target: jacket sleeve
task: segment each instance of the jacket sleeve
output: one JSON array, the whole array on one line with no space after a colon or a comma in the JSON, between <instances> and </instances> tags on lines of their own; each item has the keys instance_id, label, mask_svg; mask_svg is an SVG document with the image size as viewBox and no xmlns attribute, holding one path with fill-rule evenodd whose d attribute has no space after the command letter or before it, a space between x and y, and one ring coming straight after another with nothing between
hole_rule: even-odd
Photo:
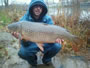
<instances>
[{"instance_id":1,"label":"jacket sleeve","mask_svg":"<svg viewBox=\"0 0 90 68\"><path fill-rule=\"evenodd\" d=\"M48 15L47 20L47 24L49 24L53 25L54 23L50 15L49 17Z\"/></svg>"},{"instance_id":2,"label":"jacket sleeve","mask_svg":"<svg viewBox=\"0 0 90 68\"><path fill-rule=\"evenodd\" d=\"M29 21L29 16L28 12L22 17L21 17L20 21Z\"/></svg>"}]
</instances>

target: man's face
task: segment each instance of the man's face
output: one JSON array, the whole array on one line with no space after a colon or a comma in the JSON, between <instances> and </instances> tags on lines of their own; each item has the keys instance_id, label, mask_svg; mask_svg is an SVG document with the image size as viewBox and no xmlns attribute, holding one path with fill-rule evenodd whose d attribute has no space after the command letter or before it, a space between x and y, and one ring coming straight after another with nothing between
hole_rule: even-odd
<instances>
[{"instance_id":1,"label":"man's face","mask_svg":"<svg viewBox=\"0 0 90 68\"><path fill-rule=\"evenodd\" d=\"M38 5L36 5L35 7L34 5L33 12L36 16L40 16L40 14L41 14L43 9L42 6Z\"/></svg>"}]
</instances>

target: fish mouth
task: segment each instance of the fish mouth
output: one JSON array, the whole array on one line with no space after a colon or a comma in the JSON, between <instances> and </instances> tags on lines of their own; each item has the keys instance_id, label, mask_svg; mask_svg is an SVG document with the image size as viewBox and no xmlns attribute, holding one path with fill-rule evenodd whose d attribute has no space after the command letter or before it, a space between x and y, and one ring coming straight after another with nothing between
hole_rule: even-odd
<instances>
[{"instance_id":1,"label":"fish mouth","mask_svg":"<svg viewBox=\"0 0 90 68\"><path fill-rule=\"evenodd\" d=\"M8 26L5 27L6 31L7 32L11 33L8 28Z\"/></svg>"},{"instance_id":2,"label":"fish mouth","mask_svg":"<svg viewBox=\"0 0 90 68\"><path fill-rule=\"evenodd\" d=\"M13 32L10 30L10 26L8 25L4 28L6 28L6 32L11 33Z\"/></svg>"}]
</instances>

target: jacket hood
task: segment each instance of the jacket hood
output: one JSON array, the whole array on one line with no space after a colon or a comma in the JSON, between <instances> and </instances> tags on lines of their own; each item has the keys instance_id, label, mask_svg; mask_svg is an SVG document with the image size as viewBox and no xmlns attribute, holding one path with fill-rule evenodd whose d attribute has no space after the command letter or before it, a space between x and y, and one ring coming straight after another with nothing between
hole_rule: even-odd
<instances>
[{"instance_id":1,"label":"jacket hood","mask_svg":"<svg viewBox=\"0 0 90 68\"><path fill-rule=\"evenodd\" d=\"M29 7L29 11L28 9L29 13L29 16L30 14L32 18L33 17L33 13L32 10L34 6L38 4L42 6L43 7L43 11L40 17L41 17L45 16L48 10L46 5L44 1L45 0L31 0Z\"/></svg>"}]
</instances>

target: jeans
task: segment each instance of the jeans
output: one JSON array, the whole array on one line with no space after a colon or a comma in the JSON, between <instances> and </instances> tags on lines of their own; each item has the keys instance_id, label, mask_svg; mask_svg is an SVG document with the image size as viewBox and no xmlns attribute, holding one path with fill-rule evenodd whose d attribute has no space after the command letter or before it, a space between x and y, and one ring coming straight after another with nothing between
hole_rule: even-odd
<instances>
[{"instance_id":1,"label":"jeans","mask_svg":"<svg viewBox=\"0 0 90 68\"><path fill-rule=\"evenodd\" d=\"M36 53L40 51L39 47L36 45L36 43L28 41L27 43L21 43L21 47L18 53L18 54L20 57L21 58L27 61L28 61L28 63L32 65L36 65L37 63L37 58ZM58 43L44 43L44 47L43 45L44 49L44 51L42 52L44 55L42 60L44 64L45 63L50 62L52 58L53 57L60 51L61 47L62 46Z\"/></svg>"}]
</instances>

